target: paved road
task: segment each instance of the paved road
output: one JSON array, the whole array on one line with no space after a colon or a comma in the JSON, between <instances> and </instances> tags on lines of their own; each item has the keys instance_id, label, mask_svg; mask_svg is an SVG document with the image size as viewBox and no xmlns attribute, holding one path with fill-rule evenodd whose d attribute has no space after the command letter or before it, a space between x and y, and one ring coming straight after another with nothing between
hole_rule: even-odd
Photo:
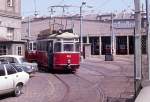
<instances>
[{"instance_id":1,"label":"paved road","mask_svg":"<svg viewBox=\"0 0 150 102\"><path fill-rule=\"evenodd\" d=\"M119 102L124 102L125 97L126 98L131 98L133 95L133 57L132 57L126 56L128 57L118 57L112 62L108 61L104 61L104 58L92 58L84 60L81 64L80 68L77 72L76 74L53 74L49 73L39 72L35 74L31 77L29 82L25 88L24 87L23 94L19 97L12 97L8 95L4 97L0 97L0 102L103 102L107 100L107 98L110 100L119 100Z\"/></svg>"},{"instance_id":2,"label":"paved road","mask_svg":"<svg viewBox=\"0 0 150 102\"><path fill-rule=\"evenodd\" d=\"M34 76L33 74L29 81L27 85L23 90L23 92L21 96L19 97L11 97L11 95L3 97L0 98L1 99L0 102L48 102L49 99L50 101L50 97L48 96L51 96L53 90L52 89L53 85L50 80L50 75L45 73L36 73Z\"/></svg>"}]
</instances>

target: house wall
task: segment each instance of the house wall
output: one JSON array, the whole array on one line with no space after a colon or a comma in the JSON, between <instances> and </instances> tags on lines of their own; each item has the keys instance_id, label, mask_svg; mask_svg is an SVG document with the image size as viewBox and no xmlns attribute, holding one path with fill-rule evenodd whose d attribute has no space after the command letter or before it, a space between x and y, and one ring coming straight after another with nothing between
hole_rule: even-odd
<instances>
[{"instance_id":1,"label":"house wall","mask_svg":"<svg viewBox=\"0 0 150 102\"><path fill-rule=\"evenodd\" d=\"M7 46L7 50L8 50L6 54L16 54L17 50L15 49L16 45L17 47L16 42L19 43L20 43L21 46L24 46L23 42L22 44L21 35L21 0L0 0L0 5L1 3L0 10L0 39L1 37L0 42L2 42ZM8 42L12 42L11 44L9 43L8 45ZM13 2L8 2L8 1L12 1ZM22 53L23 54L24 54L23 50ZM3 41L1 40L2 38L3 40Z\"/></svg>"}]
</instances>

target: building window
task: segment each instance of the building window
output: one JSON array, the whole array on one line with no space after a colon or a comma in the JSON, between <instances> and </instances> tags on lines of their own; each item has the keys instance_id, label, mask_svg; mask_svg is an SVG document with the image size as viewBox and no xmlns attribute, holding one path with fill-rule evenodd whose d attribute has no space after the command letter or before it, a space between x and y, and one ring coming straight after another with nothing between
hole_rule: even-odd
<instances>
[{"instance_id":1,"label":"building window","mask_svg":"<svg viewBox=\"0 0 150 102\"><path fill-rule=\"evenodd\" d=\"M6 45L0 45L0 55L6 55L7 54L7 50Z\"/></svg>"},{"instance_id":2,"label":"building window","mask_svg":"<svg viewBox=\"0 0 150 102\"><path fill-rule=\"evenodd\" d=\"M9 40L13 40L14 38L14 28L12 28L8 27L7 30L7 37Z\"/></svg>"},{"instance_id":3,"label":"building window","mask_svg":"<svg viewBox=\"0 0 150 102\"><path fill-rule=\"evenodd\" d=\"M22 50L21 46L18 46L18 55L22 55Z\"/></svg>"},{"instance_id":4,"label":"building window","mask_svg":"<svg viewBox=\"0 0 150 102\"><path fill-rule=\"evenodd\" d=\"M7 0L7 6L9 7L13 7L13 0Z\"/></svg>"}]
</instances>

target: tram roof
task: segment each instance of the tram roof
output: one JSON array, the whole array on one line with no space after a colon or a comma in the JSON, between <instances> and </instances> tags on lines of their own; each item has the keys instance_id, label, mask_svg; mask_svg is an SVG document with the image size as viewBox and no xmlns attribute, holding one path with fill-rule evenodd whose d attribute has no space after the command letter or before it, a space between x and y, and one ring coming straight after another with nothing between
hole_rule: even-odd
<instances>
[{"instance_id":1,"label":"tram roof","mask_svg":"<svg viewBox=\"0 0 150 102\"><path fill-rule=\"evenodd\" d=\"M76 34L74 33L64 32L62 33L57 33L44 35L38 37L39 41L41 39L69 39L78 38L80 37Z\"/></svg>"},{"instance_id":2,"label":"tram roof","mask_svg":"<svg viewBox=\"0 0 150 102\"><path fill-rule=\"evenodd\" d=\"M78 35L74 33L65 32L57 35L56 34L56 38L59 38L62 39L60 38L65 39L78 38L80 37Z\"/></svg>"},{"instance_id":3,"label":"tram roof","mask_svg":"<svg viewBox=\"0 0 150 102\"><path fill-rule=\"evenodd\" d=\"M79 38L79 36L78 35L74 33L64 32L65 33L57 34L52 34L47 37L50 39L68 39Z\"/></svg>"}]
</instances>

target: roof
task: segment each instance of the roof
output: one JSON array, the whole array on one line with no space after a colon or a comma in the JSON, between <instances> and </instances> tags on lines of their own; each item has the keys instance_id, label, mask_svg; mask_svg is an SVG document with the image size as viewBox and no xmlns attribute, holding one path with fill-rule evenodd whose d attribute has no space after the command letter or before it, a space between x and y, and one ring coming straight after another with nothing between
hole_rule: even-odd
<instances>
[{"instance_id":1,"label":"roof","mask_svg":"<svg viewBox=\"0 0 150 102\"><path fill-rule=\"evenodd\" d=\"M61 34L56 36L56 38L71 39L72 38L79 38L79 36L78 35L74 33L65 32Z\"/></svg>"},{"instance_id":2,"label":"roof","mask_svg":"<svg viewBox=\"0 0 150 102\"><path fill-rule=\"evenodd\" d=\"M0 37L0 42L11 41L3 37Z\"/></svg>"}]
</instances>

